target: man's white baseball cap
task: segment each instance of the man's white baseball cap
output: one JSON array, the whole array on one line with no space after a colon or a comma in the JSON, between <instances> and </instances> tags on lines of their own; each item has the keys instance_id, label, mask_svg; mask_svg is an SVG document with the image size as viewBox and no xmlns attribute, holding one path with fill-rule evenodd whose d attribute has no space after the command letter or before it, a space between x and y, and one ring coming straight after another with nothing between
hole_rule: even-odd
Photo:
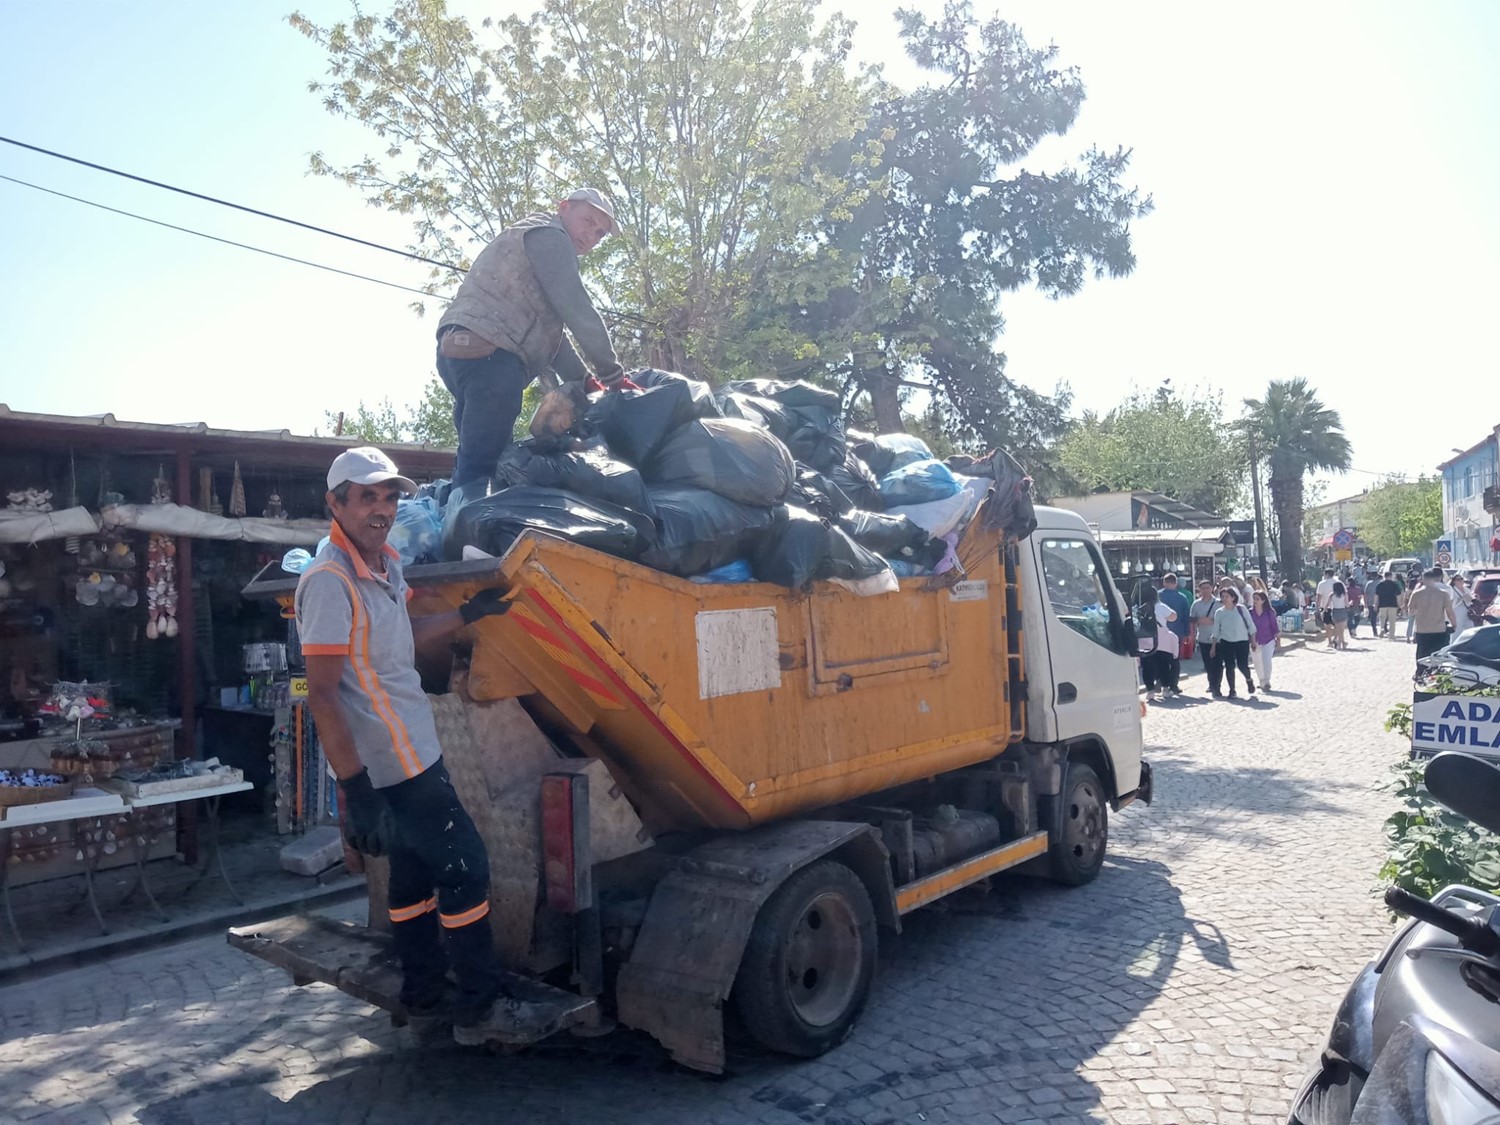
<instances>
[{"instance_id":1,"label":"man's white baseball cap","mask_svg":"<svg viewBox=\"0 0 1500 1125\"><path fill-rule=\"evenodd\" d=\"M575 190L567 196L565 202L582 202L588 204L603 213L610 221L610 227L612 231L617 230L618 226L613 205L609 201L598 189L590 187L584 187Z\"/></svg>"},{"instance_id":2,"label":"man's white baseball cap","mask_svg":"<svg viewBox=\"0 0 1500 1125\"><path fill-rule=\"evenodd\" d=\"M330 491L345 482L362 485L370 485L394 480L406 494L415 494L419 488L411 478L400 475L395 464L383 451L373 447L359 447L346 450L335 459L327 475L327 486Z\"/></svg>"}]
</instances>

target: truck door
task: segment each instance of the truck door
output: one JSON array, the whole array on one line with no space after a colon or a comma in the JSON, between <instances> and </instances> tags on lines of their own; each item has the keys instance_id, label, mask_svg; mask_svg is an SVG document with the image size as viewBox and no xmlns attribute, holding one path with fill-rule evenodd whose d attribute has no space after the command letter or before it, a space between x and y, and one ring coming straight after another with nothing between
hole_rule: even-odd
<instances>
[{"instance_id":1,"label":"truck door","mask_svg":"<svg viewBox=\"0 0 1500 1125\"><path fill-rule=\"evenodd\" d=\"M1038 529L1030 538L1037 594L1026 601L1028 705L1031 715L1029 736L1040 741L1066 741L1094 735L1107 747L1114 762L1119 792L1129 792L1138 785L1141 738L1138 674L1134 637L1122 602L1110 579L1097 545L1086 531ZM1046 662L1038 668L1035 661L1041 647L1032 622L1040 617L1045 641Z\"/></svg>"}]
</instances>

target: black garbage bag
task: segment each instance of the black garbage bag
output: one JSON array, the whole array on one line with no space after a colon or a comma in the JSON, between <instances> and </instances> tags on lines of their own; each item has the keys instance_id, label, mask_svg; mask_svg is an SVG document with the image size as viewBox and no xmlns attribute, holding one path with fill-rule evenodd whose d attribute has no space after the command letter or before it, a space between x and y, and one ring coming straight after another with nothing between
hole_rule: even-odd
<instances>
[{"instance_id":1,"label":"black garbage bag","mask_svg":"<svg viewBox=\"0 0 1500 1125\"><path fill-rule=\"evenodd\" d=\"M814 512L790 503L778 510L778 520L763 536L757 548L749 557L755 579L794 589L805 589L820 575L828 561L831 545L830 526Z\"/></svg>"},{"instance_id":2,"label":"black garbage bag","mask_svg":"<svg viewBox=\"0 0 1500 1125\"><path fill-rule=\"evenodd\" d=\"M838 394L802 381L757 380L740 381L727 384L721 393L753 396L755 400L774 402L779 410L770 413L756 402L749 405L766 416L765 424L788 445L796 459L819 471L826 471L843 462L845 453L841 398Z\"/></svg>"},{"instance_id":3,"label":"black garbage bag","mask_svg":"<svg viewBox=\"0 0 1500 1125\"><path fill-rule=\"evenodd\" d=\"M598 440L583 449L563 452L549 452L533 438L509 445L501 457L496 470L500 479L506 486L527 485L564 490L653 516L650 499L644 480L637 469L610 456L608 449Z\"/></svg>"},{"instance_id":4,"label":"black garbage bag","mask_svg":"<svg viewBox=\"0 0 1500 1125\"><path fill-rule=\"evenodd\" d=\"M828 527L829 545L828 556L820 570L819 577L844 579L854 581L873 577L890 569L888 562L879 555L856 543L841 527Z\"/></svg>"},{"instance_id":5,"label":"black garbage bag","mask_svg":"<svg viewBox=\"0 0 1500 1125\"><path fill-rule=\"evenodd\" d=\"M445 537L445 553L450 560L460 558L462 547L469 544L496 556L503 554L520 534L529 530L541 531L621 558L634 559L653 546L657 538L655 523L644 514L559 489L528 486L506 488L462 505L454 517L451 536Z\"/></svg>"},{"instance_id":6,"label":"black garbage bag","mask_svg":"<svg viewBox=\"0 0 1500 1125\"><path fill-rule=\"evenodd\" d=\"M884 504L880 496L878 479L871 469L852 448L846 446L844 461L827 471L828 478L843 491L854 507L867 511L882 511Z\"/></svg>"},{"instance_id":7,"label":"black garbage bag","mask_svg":"<svg viewBox=\"0 0 1500 1125\"><path fill-rule=\"evenodd\" d=\"M627 377L638 386L644 389L652 389L671 383L681 383L687 387L694 417L720 417L722 412L715 398L713 389L708 383L692 379L679 373L650 368L642 368L627 373Z\"/></svg>"},{"instance_id":8,"label":"black garbage bag","mask_svg":"<svg viewBox=\"0 0 1500 1125\"><path fill-rule=\"evenodd\" d=\"M701 574L738 559L746 558L766 532L777 520L782 509L744 505L701 488L652 485L649 490L660 531L656 542L639 559L645 565L683 577Z\"/></svg>"},{"instance_id":9,"label":"black garbage bag","mask_svg":"<svg viewBox=\"0 0 1500 1125\"><path fill-rule=\"evenodd\" d=\"M919 552L925 552L932 538L928 531L905 516L891 515L853 509L839 516L837 523L856 543L882 556L912 560ZM936 558L941 558L943 546L939 541Z\"/></svg>"},{"instance_id":10,"label":"black garbage bag","mask_svg":"<svg viewBox=\"0 0 1500 1125\"><path fill-rule=\"evenodd\" d=\"M799 463L791 495L792 502L813 512L822 518L832 520L855 507L852 501L829 477Z\"/></svg>"},{"instance_id":11,"label":"black garbage bag","mask_svg":"<svg viewBox=\"0 0 1500 1125\"><path fill-rule=\"evenodd\" d=\"M995 480L995 485L988 504L983 508L985 525L1017 540L1026 538L1034 531L1037 525L1033 495L1033 480L1012 456L1002 450L996 449L974 462L966 471L968 475Z\"/></svg>"},{"instance_id":12,"label":"black garbage bag","mask_svg":"<svg viewBox=\"0 0 1500 1125\"><path fill-rule=\"evenodd\" d=\"M903 433L873 435L852 430L847 437L856 454L872 471L877 478L884 478L892 472L915 461L934 459L931 450L922 439Z\"/></svg>"},{"instance_id":13,"label":"black garbage bag","mask_svg":"<svg viewBox=\"0 0 1500 1125\"><path fill-rule=\"evenodd\" d=\"M792 430L794 423L786 411L779 403L750 394L734 392L721 388L716 393L716 401L724 417L739 418L767 428L779 436Z\"/></svg>"},{"instance_id":14,"label":"black garbage bag","mask_svg":"<svg viewBox=\"0 0 1500 1125\"><path fill-rule=\"evenodd\" d=\"M664 381L658 386L640 390L611 390L593 395L584 417L584 429L602 437L615 456L633 465L642 465L669 434L695 417L695 408L686 379Z\"/></svg>"},{"instance_id":15,"label":"black garbage bag","mask_svg":"<svg viewBox=\"0 0 1500 1125\"><path fill-rule=\"evenodd\" d=\"M781 503L788 495L796 473L793 459L785 446L769 430L740 419L712 418L698 419L680 427L661 443L643 467L644 476L653 484L671 484L706 489L728 499L765 508Z\"/></svg>"}]
</instances>

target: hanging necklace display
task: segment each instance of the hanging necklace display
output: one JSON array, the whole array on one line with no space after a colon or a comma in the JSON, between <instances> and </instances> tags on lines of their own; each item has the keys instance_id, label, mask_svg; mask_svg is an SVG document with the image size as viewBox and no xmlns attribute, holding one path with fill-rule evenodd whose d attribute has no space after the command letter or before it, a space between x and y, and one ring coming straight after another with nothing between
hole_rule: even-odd
<instances>
[{"instance_id":1,"label":"hanging necklace display","mask_svg":"<svg viewBox=\"0 0 1500 1125\"><path fill-rule=\"evenodd\" d=\"M176 544L172 537L153 533L149 540L147 559L147 589L148 623L146 629L146 639L168 638L177 636L178 630L176 615L178 594L176 583ZM173 497L161 466L153 483L152 504L170 504ZM210 474L208 489L212 487Z\"/></svg>"}]
</instances>

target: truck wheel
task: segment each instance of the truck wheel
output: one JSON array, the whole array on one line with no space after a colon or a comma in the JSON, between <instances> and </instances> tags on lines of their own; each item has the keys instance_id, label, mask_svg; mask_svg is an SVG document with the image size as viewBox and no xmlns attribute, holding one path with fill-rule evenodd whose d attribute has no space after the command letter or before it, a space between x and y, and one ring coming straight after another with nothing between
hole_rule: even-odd
<instances>
[{"instance_id":1,"label":"truck wheel","mask_svg":"<svg viewBox=\"0 0 1500 1125\"><path fill-rule=\"evenodd\" d=\"M835 861L822 861L793 874L768 900L757 915L731 996L747 1031L760 1044L772 1050L802 1057L819 1056L846 1038L867 1001L876 963L877 934L873 907L864 885L849 868Z\"/></svg>"},{"instance_id":2,"label":"truck wheel","mask_svg":"<svg viewBox=\"0 0 1500 1125\"><path fill-rule=\"evenodd\" d=\"M1050 798L1051 814L1046 822L1050 836L1051 877L1056 882L1073 886L1085 884L1095 878L1102 866L1107 848L1108 830L1108 805L1103 787L1096 773L1090 766L1077 762L1069 762L1062 789L1058 796Z\"/></svg>"}]
</instances>

